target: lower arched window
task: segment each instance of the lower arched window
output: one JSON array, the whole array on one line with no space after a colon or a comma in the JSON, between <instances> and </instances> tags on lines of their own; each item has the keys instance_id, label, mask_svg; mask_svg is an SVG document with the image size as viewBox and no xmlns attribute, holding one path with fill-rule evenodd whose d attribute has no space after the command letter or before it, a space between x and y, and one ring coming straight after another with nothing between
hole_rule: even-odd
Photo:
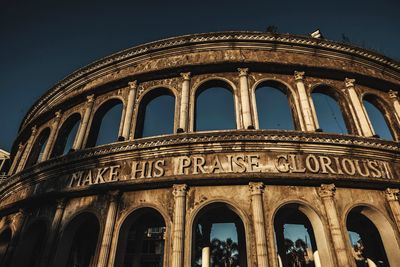
<instances>
[{"instance_id":1,"label":"lower arched window","mask_svg":"<svg viewBox=\"0 0 400 267\"><path fill-rule=\"evenodd\" d=\"M85 267L94 266L95 255L98 239L100 226L97 217L90 213L84 213L79 215L68 224L64 230L57 249L53 266L62 267L76 267L74 266Z\"/></svg>"},{"instance_id":2,"label":"lower arched window","mask_svg":"<svg viewBox=\"0 0 400 267\"><path fill-rule=\"evenodd\" d=\"M50 134L50 128L45 128L47 129L42 130L35 141L34 145L33 145L29 156L27 161L25 165L25 168L30 167L41 161L42 161L42 156L48 140L48 138Z\"/></svg>"},{"instance_id":3,"label":"lower arched window","mask_svg":"<svg viewBox=\"0 0 400 267\"><path fill-rule=\"evenodd\" d=\"M229 205L222 203L215 203L203 208L196 217L193 225L192 234L193 243L192 250L192 266L220 266L243 267L247 266L246 246L244 225L240 217L233 210Z\"/></svg>"},{"instance_id":4,"label":"lower arched window","mask_svg":"<svg viewBox=\"0 0 400 267\"><path fill-rule=\"evenodd\" d=\"M129 215L123 224L120 230L118 241L117 251L114 266L123 267L159 267L163 266L164 260L165 232L166 231L165 222L161 214L153 208L142 208Z\"/></svg>"},{"instance_id":5,"label":"lower arched window","mask_svg":"<svg viewBox=\"0 0 400 267\"><path fill-rule=\"evenodd\" d=\"M67 154L72 148L77 133L80 120L80 114L76 113L72 115L64 122L59 131L52 151L51 157L55 157Z\"/></svg>"}]
</instances>

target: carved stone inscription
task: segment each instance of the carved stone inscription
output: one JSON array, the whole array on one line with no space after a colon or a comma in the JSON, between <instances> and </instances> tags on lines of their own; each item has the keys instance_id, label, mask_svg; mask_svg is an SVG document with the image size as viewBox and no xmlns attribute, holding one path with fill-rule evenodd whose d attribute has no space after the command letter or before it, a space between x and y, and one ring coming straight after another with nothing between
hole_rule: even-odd
<instances>
[{"instance_id":1,"label":"carved stone inscription","mask_svg":"<svg viewBox=\"0 0 400 267\"><path fill-rule=\"evenodd\" d=\"M214 175L234 173L256 173L298 175L340 177L359 177L389 179L394 179L393 167L390 163L386 161L367 159L361 159L336 156L330 156L314 154L288 154L254 153L222 154L213 154L170 157L163 158L156 160L147 160L131 161L123 163L129 168L123 168L118 164L75 172L68 176L68 183L69 187L73 187L86 186L111 182L162 177L170 177L205 175Z\"/></svg>"}]
</instances>

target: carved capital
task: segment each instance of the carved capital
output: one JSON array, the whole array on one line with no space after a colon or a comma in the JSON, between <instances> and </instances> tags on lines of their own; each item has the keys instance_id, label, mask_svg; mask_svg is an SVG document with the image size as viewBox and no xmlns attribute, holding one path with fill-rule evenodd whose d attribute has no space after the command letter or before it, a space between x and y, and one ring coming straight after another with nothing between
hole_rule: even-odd
<instances>
[{"instance_id":1,"label":"carved capital","mask_svg":"<svg viewBox=\"0 0 400 267\"><path fill-rule=\"evenodd\" d=\"M37 131L37 129L36 125L31 128L32 134L32 136L36 135Z\"/></svg>"},{"instance_id":2,"label":"carved capital","mask_svg":"<svg viewBox=\"0 0 400 267\"><path fill-rule=\"evenodd\" d=\"M305 72L303 71L294 71L294 77L295 81L300 81L304 79Z\"/></svg>"},{"instance_id":3,"label":"carved capital","mask_svg":"<svg viewBox=\"0 0 400 267\"><path fill-rule=\"evenodd\" d=\"M133 81L128 83L128 84L131 90L132 89L136 89L138 85L137 80L135 80Z\"/></svg>"},{"instance_id":4,"label":"carved capital","mask_svg":"<svg viewBox=\"0 0 400 267\"><path fill-rule=\"evenodd\" d=\"M107 193L107 197L109 202L117 202L121 196L122 195L120 190L113 190L115 191L110 191Z\"/></svg>"},{"instance_id":5,"label":"carved capital","mask_svg":"<svg viewBox=\"0 0 400 267\"><path fill-rule=\"evenodd\" d=\"M21 142L18 146L18 150L21 151L23 148L24 146Z\"/></svg>"},{"instance_id":6,"label":"carved capital","mask_svg":"<svg viewBox=\"0 0 400 267\"><path fill-rule=\"evenodd\" d=\"M249 69L247 68L240 68L236 69L239 71L239 77L243 76L247 76L248 74Z\"/></svg>"},{"instance_id":7,"label":"carved capital","mask_svg":"<svg viewBox=\"0 0 400 267\"><path fill-rule=\"evenodd\" d=\"M396 188L396 189L391 188L387 188L385 192L386 196L386 199L389 201L398 201L399 199L400 190Z\"/></svg>"},{"instance_id":8,"label":"carved capital","mask_svg":"<svg viewBox=\"0 0 400 267\"><path fill-rule=\"evenodd\" d=\"M67 202L65 198L60 198L62 199L58 199L57 202L57 209L64 209L66 205L66 201Z\"/></svg>"},{"instance_id":9,"label":"carved capital","mask_svg":"<svg viewBox=\"0 0 400 267\"><path fill-rule=\"evenodd\" d=\"M251 182L250 181L249 186L250 189L251 195L262 194L264 191L265 185L261 182Z\"/></svg>"},{"instance_id":10,"label":"carved capital","mask_svg":"<svg viewBox=\"0 0 400 267\"><path fill-rule=\"evenodd\" d=\"M89 103L93 103L94 101L94 94L87 96L87 102Z\"/></svg>"},{"instance_id":11,"label":"carved capital","mask_svg":"<svg viewBox=\"0 0 400 267\"><path fill-rule=\"evenodd\" d=\"M189 72L185 72L187 73L180 73L180 74L184 80L190 80L191 73Z\"/></svg>"},{"instance_id":12,"label":"carved capital","mask_svg":"<svg viewBox=\"0 0 400 267\"><path fill-rule=\"evenodd\" d=\"M318 195L322 198L330 197L334 197L336 189L336 188L334 184L321 184L321 186L318 190Z\"/></svg>"},{"instance_id":13,"label":"carved capital","mask_svg":"<svg viewBox=\"0 0 400 267\"><path fill-rule=\"evenodd\" d=\"M173 193L174 197L185 197L188 189L188 186L185 184L177 184L173 185Z\"/></svg>"},{"instance_id":14,"label":"carved capital","mask_svg":"<svg viewBox=\"0 0 400 267\"><path fill-rule=\"evenodd\" d=\"M398 97L398 92L396 91L390 90L388 93L390 98L397 99Z\"/></svg>"},{"instance_id":15,"label":"carved capital","mask_svg":"<svg viewBox=\"0 0 400 267\"><path fill-rule=\"evenodd\" d=\"M355 86L355 79L345 78L345 82L344 80L346 88L353 87Z\"/></svg>"}]
</instances>

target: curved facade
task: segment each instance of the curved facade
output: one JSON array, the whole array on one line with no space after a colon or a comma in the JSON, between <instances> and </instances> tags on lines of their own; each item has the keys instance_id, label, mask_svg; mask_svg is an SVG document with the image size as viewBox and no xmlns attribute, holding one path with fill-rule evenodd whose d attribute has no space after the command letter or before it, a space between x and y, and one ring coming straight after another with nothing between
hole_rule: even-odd
<instances>
[{"instance_id":1,"label":"curved facade","mask_svg":"<svg viewBox=\"0 0 400 267\"><path fill-rule=\"evenodd\" d=\"M24 119L13 147L10 177L0 185L0 261L2 266L339 266L395 266L400 262L400 206L399 202L400 174L400 107L398 93L400 85L400 64L381 55L348 45L301 36L245 32L224 32L176 37L132 48L107 57L75 72L57 84L35 103ZM227 228L231 232L226 240L220 236Z\"/></svg>"}]
</instances>

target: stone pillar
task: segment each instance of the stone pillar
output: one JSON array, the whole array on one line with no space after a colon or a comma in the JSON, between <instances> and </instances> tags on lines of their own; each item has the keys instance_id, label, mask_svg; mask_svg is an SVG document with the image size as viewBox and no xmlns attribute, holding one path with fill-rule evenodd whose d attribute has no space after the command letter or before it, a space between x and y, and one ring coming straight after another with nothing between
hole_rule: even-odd
<instances>
[{"instance_id":1,"label":"stone pillar","mask_svg":"<svg viewBox=\"0 0 400 267\"><path fill-rule=\"evenodd\" d=\"M184 245L185 216L186 208L186 197L188 188L186 184L177 184L173 186L173 193L175 202L174 209L173 232L172 260L172 267L183 267Z\"/></svg>"},{"instance_id":2,"label":"stone pillar","mask_svg":"<svg viewBox=\"0 0 400 267\"><path fill-rule=\"evenodd\" d=\"M189 103L190 89L190 78L191 72L186 72L188 73L181 73L182 78L183 78L181 95L180 104L179 128L180 129L179 131L187 132L189 127L188 126Z\"/></svg>"},{"instance_id":3,"label":"stone pillar","mask_svg":"<svg viewBox=\"0 0 400 267\"><path fill-rule=\"evenodd\" d=\"M23 154L22 153L21 159L19 162L18 167L16 172L22 171L25 165L27 159L31 151L35 138L36 138L37 130L36 126L32 127L32 132L30 137L27 142L26 147Z\"/></svg>"},{"instance_id":4,"label":"stone pillar","mask_svg":"<svg viewBox=\"0 0 400 267\"><path fill-rule=\"evenodd\" d=\"M108 194L108 198L109 204L106 220L101 245L97 267L103 267L107 266L108 261L109 257L112 240L114 228L115 223L117 214L118 206L120 195L120 191L113 191Z\"/></svg>"},{"instance_id":5,"label":"stone pillar","mask_svg":"<svg viewBox=\"0 0 400 267\"><path fill-rule=\"evenodd\" d=\"M354 118L355 123L360 135L367 137L370 137L374 135L374 132L364 107L355 89L355 79L351 79L347 78L345 80L345 87L348 95L350 99L351 105L353 108L355 117Z\"/></svg>"},{"instance_id":6,"label":"stone pillar","mask_svg":"<svg viewBox=\"0 0 400 267\"><path fill-rule=\"evenodd\" d=\"M123 125L122 138L123 136L124 140L128 140L129 139L132 122L132 120L134 105L136 94L137 85L137 81L133 81L128 83L130 88L128 98L126 110Z\"/></svg>"},{"instance_id":7,"label":"stone pillar","mask_svg":"<svg viewBox=\"0 0 400 267\"><path fill-rule=\"evenodd\" d=\"M22 209L21 208L15 218L12 237L5 256L3 260L2 266L13 266L11 265L17 247L24 224L26 217L26 212Z\"/></svg>"},{"instance_id":8,"label":"stone pillar","mask_svg":"<svg viewBox=\"0 0 400 267\"><path fill-rule=\"evenodd\" d=\"M43 161L49 159L50 155L50 152L54 144L55 138L58 131L59 125L61 118L61 111L57 111L55 114L55 119L53 123L49 137L47 142L42 156L40 160L41 161Z\"/></svg>"},{"instance_id":9,"label":"stone pillar","mask_svg":"<svg viewBox=\"0 0 400 267\"><path fill-rule=\"evenodd\" d=\"M386 196L386 199L388 203L395 222L398 229L398 232L400 232L400 205L399 200L400 190L398 189L387 188L385 192Z\"/></svg>"},{"instance_id":10,"label":"stone pillar","mask_svg":"<svg viewBox=\"0 0 400 267\"><path fill-rule=\"evenodd\" d=\"M260 182L251 182L249 184L251 195L251 203L253 215L253 221L255 237L257 257L257 266L262 267L268 267L268 257L266 237L264 215L263 204L263 200L264 184Z\"/></svg>"},{"instance_id":11,"label":"stone pillar","mask_svg":"<svg viewBox=\"0 0 400 267\"><path fill-rule=\"evenodd\" d=\"M76 150L81 149L83 145L84 138L86 134L89 120L91 115L94 102L94 95L89 95L87 98L86 109L76 137L76 140L75 140L73 149Z\"/></svg>"},{"instance_id":12,"label":"stone pillar","mask_svg":"<svg viewBox=\"0 0 400 267\"><path fill-rule=\"evenodd\" d=\"M202 250L202 267L210 267L210 246L206 246L208 247L203 247Z\"/></svg>"},{"instance_id":13,"label":"stone pillar","mask_svg":"<svg viewBox=\"0 0 400 267\"><path fill-rule=\"evenodd\" d=\"M334 254L336 258L338 266L353 266L352 262L349 259L346 249L344 235L341 228L335 204L334 197L336 189L334 184L322 184L320 188L318 189L318 193L323 203L328 222L330 234L331 236L334 248Z\"/></svg>"},{"instance_id":14,"label":"stone pillar","mask_svg":"<svg viewBox=\"0 0 400 267\"><path fill-rule=\"evenodd\" d=\"M60 226L63 216L66 204L66 200L63 198L58 201L55 213L52 222L48 237L45 244L44 249L43 255L40 266L45 267L50 265L52 252L54 254L55 242L58 235Z\"/></svg>"},{"instance_id":15,"label":"stone pillar","mask_svg":"<svg viewBox=\"0 0 400 267\"><path fill-rule=\"evenodd\" d=\"M398 92L396 91L390 90L389 92L389 96L392 101L395 113L396 118L398 123L400 124L400 105L399 101Z\"/></svg>"},{"instance_id":16,"label":"stone pillar","mask_svg":"<svg viewBox=\"0 0 400 267\"><path fill-rule=\"evenodd\" d=\"M8 175L10 176L14 173L14 169L17 167L17 163L19 162L24 146L21 144L20 145L19 143L17 152L14 158L11 166L9 170Z\"/></svg>"},{"instance_id":17,"label":"stone pillar","mask_svg":"<svg viewBox=\"0 0 400 267\"><path fill-rule=\"evenodd\" d=\"M251 111L251 107L249 94L248 81L248 68L238 68L239 73L241 102L243 121L243 125L244 129L248 129L254 127L252 120Z\"/></svg>"},{"instance_id":18,"label":"stone pillar","mask_svg":"<svg viewBox=\"0 0 400 267\"><path fill-rule=\"evenodd\" d=\"M295 71L294 73L294 77L296 85L299 98L301 114L300 115L304 123L304 129L301 130L312 132L316 130L319 126L316 117L315 112L313 112L313 107L311 103L310 98L307 93L306 90L304 82L304 72Z\"/></svg>"}]
</instances>

